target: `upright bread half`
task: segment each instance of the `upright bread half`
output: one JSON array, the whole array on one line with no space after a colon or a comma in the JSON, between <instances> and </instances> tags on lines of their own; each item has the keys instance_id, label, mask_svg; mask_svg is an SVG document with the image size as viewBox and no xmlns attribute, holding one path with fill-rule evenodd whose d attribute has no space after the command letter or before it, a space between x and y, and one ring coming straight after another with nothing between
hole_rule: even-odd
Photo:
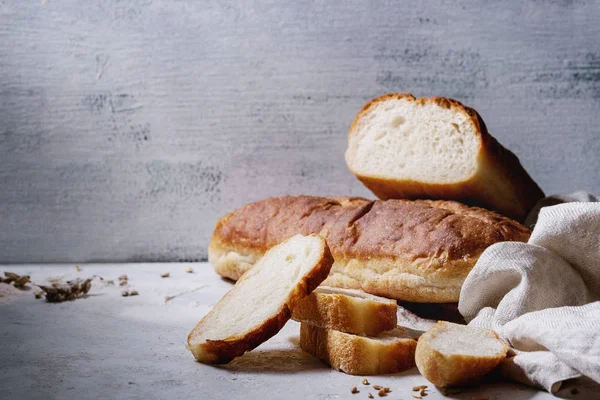
<instances>
[{"instance_id":1,"label":"upright bread half","mask_svg":"<svg viewBox=\"0 0 600 400\"><path fill-rule=\"evenodd\" d=\"M435 385L443 387L468 384L475 382L498 366L506 357L509 347L501 341L496 333L490 330L445 322L441 321L421 336L416 349L416 364L421 374Z\"/></svg>"},{"instance_id":2,"label":"upright bread half","mask_svg":"<svg viewBox=\"0 0 600 400\"><path fill-rule=\"evenodd\" d=\"M378 296L413 302L458 302L461 285L482 252L490 245L504 241L528 241L530 231L516 222L493 212L450 201L404 200L370 201L362 198L336 197L286 196L252 203L221 218L218 222L209 245L209 260L220 275L235 280L250 268L270 248L296 234L318 234L326 240L335 259L331 273L323 285L360 290Z\"/></svg>"},{"instance_id":3,"label":"upright bread half","mask_svg":"<svg viewBox=\"0 0 600 400\"><path fill-rule=\"evenodd\" d=\"M374 375L395 373L410 369L415 365L414 355L417 342L402 328L398 327L392 330L373 337L365 337L346 333L334 330L321 328L302 322L300 332L300 345L303 350L326 362L333 368L352 375Z\"/></svg>"},{"instance_id":4,"label":"upright bread half","mask_svg":"<svg viewBox=\"0 0 600 400\"><path fill-rule=\"evenodd\" d=\"M344 332L366 336L376 335L386 331L394 329L397 325L397 302L393 300L368 294L362 291L320 286L308 296L298 302L292 311L292 319L311 325L329 329L333 329Z\"/></svg>"},{"instance_id":5,"label":"upright bread half","mask_svg":"<svg viewBox=\"0 0 600 400\"><path fill-rule=\"evenodd\" d=\"M290 318L291 311L298 302L314 290L327 276L334 261L324 240L316 235L308 236L297 235L270 249L235 285L194 328L188 336L188 348L199 362L213 364L226 363L245 352L254 348L276 334Z\"/></svg>"},{"instance_id":6,"label":"upright bread half","mask_svg":"<svg viewBox=\"0 0 600 400\"><path fill-rule=\"evenodd\" d=\"M411 199L422 198L455 200L497 211L507 216L522 222L536 203L545 195L524 169L515 155L500 144L489 134L483 121L476 111L454 100L440 97L426 98L416 98L409 94L388 94L375 99L366 104L356 117L349 131L348 146L345 157L349 169L377 196L382 199L398 198Z\"/></svg>"}]
</instances>

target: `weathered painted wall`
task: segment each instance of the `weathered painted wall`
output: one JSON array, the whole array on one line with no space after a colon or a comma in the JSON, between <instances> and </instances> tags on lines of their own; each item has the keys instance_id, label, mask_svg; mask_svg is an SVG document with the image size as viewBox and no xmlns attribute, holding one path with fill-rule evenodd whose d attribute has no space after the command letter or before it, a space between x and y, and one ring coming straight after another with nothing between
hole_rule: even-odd
<instances>
[{"instance_id":1,"label":"weathered painted wall","mask_svg":"<svg viewBox=\"0 0 600 400\"><path fill-rule=\"evenodd\" d=\"M478 109L496 138L513 150L548 193L578 190L600 191L600 6L594 1L441 1L427 2L307 1L275 2L131 0L80 1L76 0L0 0L0 262L21 262L105 260L184 260L205 258L207 242L217 217L251 200L286 193L370 195L346 169L343 159L346 132L356 112L370 98L390 91L406 91L423 96L438 95L454 97Z\"/></svg>"}]
</instances>

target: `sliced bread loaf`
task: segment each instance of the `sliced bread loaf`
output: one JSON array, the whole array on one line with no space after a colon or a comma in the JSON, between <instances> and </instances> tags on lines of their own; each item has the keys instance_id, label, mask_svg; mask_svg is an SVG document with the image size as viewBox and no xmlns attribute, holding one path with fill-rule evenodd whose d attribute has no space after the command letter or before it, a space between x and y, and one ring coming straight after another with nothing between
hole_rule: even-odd
<instances>
[{"instance_id":1,"label":"sliced bread loaf","mask_svg":"<svg viewBox=\"0 0 600 400\"><path fill-rule=\"evenodd\" d=\"M321 328L301 322L300 337L300 345L303 350L326 362L333 368L352 375L374 375L400 372L412 368L415 364L414 354L417 343L403 328L399 327L376 336L366 337L355 335L334 330Z\"/></svg>"},{"instance_id":2,"label":"sliced bread loaf","mask_svg":"<svg viewBox=\"0 0 600 400\"><path fill-rule=\"evenodd\" d=\"M188 348L198 361L205 363L226 363L245 352L254 348L277 333L291 317L291 309L303 298L314 290L327 276L334 261L324 239L315 235L306 236L296 235L267 251L254 267L242 276L235 285L194 328L188 336Z\"/></svg>"},{"instance_id":3,"label":"sliced bread loaf","mask_svg":"<svg viewBox=\"0 0 600 400\"><path fill-rule=\"evenodd\" d=\"M432 383L440 387L460 385L475 382L479 379L493 370L505 359L509 348L505 343L501 341L496 333L487 329L477 328L440 321L420 337L416 349L416 364L421 374Z\"/></svg>"},{"instance_id":4,"label":"sliced bread loaf","mask_svg":"<svg viewBox=\"0 0 600 400\"><path fill-rule=\"evenodd\" d=\"M410 199L425 198L456 200L494 210L522 222L533 207L544 195L539 186L532 180L515 155L500 144L489 134L483 121L476 111L452 99L440 98L416 98L409 94L388 94L375 99L366 104L356 117L348 134L348 146L345 157L348 167L371 191L381 199L400 198Z\"/></svg>"},{"instance_id":5,"label":"sliced bread loaf","mask_svg":"<svg viewBox=\"0 0 600 400\"><path fill-rule=\"evenodd\" d=\"M320 286L308 296L301 300L292 311L292 319L323 328L333 329L344 332L367 336L376 335L395 328L397 324L397 306L396 301L376 296L357 290L335 288L324 286Z\"/></svg>"}]
</instances>

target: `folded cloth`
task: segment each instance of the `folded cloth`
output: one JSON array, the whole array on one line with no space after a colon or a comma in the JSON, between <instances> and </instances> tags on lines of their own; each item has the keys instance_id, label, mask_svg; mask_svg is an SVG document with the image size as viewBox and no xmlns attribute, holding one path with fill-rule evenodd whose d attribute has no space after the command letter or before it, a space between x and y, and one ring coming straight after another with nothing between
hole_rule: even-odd
<instances>
[{"instance_id":1,"label":"folded cloth","mask_svg":"<svg viewBox=\"0 0 600 400\"><path fill-rule=\"evenodd\" d=\"M486 249L465 281L460 294L459 310L470 325L494 329L512 348L511 355L499 369L506 377L534 386L542 387L552 393L558 391L565 380L585 375L600 384L600 204L595 196L582 192L566 196L556 196L542 200L542 204L557 204L535 209L533 213L538 216L537 221L533 217L529 221L534 227L529 243L505 242L495 244ZM557 205L561 201L576 201Z\"/></svg>"}]
</instances>

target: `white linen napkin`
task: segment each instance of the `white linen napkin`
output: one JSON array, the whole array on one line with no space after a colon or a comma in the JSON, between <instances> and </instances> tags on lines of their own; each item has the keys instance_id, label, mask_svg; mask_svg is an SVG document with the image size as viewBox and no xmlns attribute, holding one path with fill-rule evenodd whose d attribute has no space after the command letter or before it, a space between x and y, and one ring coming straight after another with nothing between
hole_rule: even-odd
<instances>
[{"instance_id":1,"label":"white linen napkin","mask_svg":"<svg viewBox=\"0 0 600 400\"><path fill-rule=\"evenodd\" d=\"M486 249L465 281L460 294L459 310L470 325L493 329L512 346L511 356L501 367L501 372L509 378L534 386L542 387L552 393L558 391L563 381L584 375L600 383L600 204L595 196L582 192L571 195L552 197L542 200L541 205L570 201L574 202L535 208L528 222L535 223L529 243L508 242L498 243ZM539 218L535 221L539 209Z\"/></svg>"}]
</instances>

